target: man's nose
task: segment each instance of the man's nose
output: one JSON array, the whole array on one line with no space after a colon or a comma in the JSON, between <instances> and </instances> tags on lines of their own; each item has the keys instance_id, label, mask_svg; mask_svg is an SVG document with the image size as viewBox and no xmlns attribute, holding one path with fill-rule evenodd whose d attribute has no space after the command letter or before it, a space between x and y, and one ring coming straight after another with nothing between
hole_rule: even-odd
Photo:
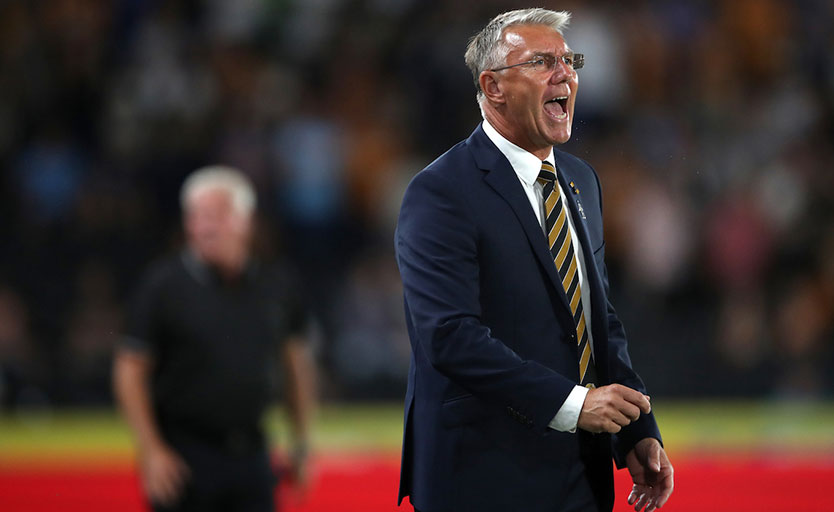
<instances>
[{"instance_id":1,"label":"man's nose","mask_svg":"<svg viewBox=\"0 0 834 512\"><path fill-rule=\"evenodd\" d=\"M552 83L561 83L569 81L575 76L575 71L572 66L568 64L562 59L558 58L554 64L554 68L551 74L551 79Z\"/></svg>"}]
</instances>

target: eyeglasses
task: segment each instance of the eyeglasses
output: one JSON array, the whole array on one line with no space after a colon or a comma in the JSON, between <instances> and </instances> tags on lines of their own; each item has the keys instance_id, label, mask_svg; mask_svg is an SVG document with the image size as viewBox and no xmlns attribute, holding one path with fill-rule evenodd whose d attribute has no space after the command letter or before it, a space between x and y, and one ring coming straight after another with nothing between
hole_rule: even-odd
<instances>
[{"instance_id":1,"label":"eyeglasses","mask_svg":"<svg viewBox=\"0 0 834 512\"><path fill-rule=\"evenodd\" d=\"M558 61L560 61L569 66L574 70L578 70L584 66L584 54L576 53L568 53L558 57L549 54L543 55L537 55L534 59L524 62L492 69L490 71L495 72L521 66L529 65L533 66L533 70L537 72L541 72L545 71L550 72L554 71Z\"/></svg>"}]
</instances>

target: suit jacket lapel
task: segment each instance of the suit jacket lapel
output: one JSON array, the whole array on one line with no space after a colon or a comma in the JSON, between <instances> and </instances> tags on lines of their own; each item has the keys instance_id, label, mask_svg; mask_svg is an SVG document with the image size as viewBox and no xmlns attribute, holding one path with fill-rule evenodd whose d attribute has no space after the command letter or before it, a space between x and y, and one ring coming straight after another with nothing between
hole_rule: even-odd
<instances>
[{"instance_id":1,"label":"suit jacket lapel","mask_svg":"<svg viewBox=\"0 0 834 512\"><path fill-rule=\"evenodd\" d=\"M480 125L467 141L472 150L476 162L481 169L487 171L484 178L485 182L491 187L509 204L523 228L532 249L539 262L543 267L568 313L570 312L570 307L552 258L542 229L532 209L529 201L515 172L505 157L488 138Z\"/></svg>"}]
</instances>

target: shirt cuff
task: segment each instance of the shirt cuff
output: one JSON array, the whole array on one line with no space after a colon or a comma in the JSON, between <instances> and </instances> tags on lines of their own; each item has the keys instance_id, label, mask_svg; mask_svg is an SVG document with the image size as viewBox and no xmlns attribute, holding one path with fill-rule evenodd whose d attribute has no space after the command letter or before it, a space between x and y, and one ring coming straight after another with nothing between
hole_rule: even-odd
<instances>
[{"instance_id":1,"label":"shirt cuff","mask_svg":"<svg viewBox=\"0 0 834 512\"><path fill-rule=\"evenodd\" d=\"M580 413L589 389L582 386L577 385L570 393L565 401L555 416L548 425L551 429L563 432L575 433Z\"/></svg>"}]
</instances>

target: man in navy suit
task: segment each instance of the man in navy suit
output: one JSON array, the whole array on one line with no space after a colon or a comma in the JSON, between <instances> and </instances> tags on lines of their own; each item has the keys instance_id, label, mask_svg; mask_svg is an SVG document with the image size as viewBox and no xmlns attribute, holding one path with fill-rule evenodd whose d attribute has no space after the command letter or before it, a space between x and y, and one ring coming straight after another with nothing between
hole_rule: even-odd
<instances>
[{"instance_id":1,"label":"man in navy suit","mask_svg":"<svg viewBox=\"0 0 834 512\"><path fill-rule=\"evenodd\" d=\"M570 49L561 34L571 15L542 9L527 9L500 14L472 39L464 56L478 86L478 101L484 120L466 140L453 147L415 177L405 193L396 234L397 259L404 287L406 317L413 353L405 405L405 426L399 498L407 496L420 512L461 511L611 511L614 500L612 460L630 471L634 484L628 503L648 512L665 504L673 488L672 466L667 458L643 383L631 366L624 329L609 301L604 252L600 183L590 164L552 147L570 139L581 57Z\"/></svg>"}]
</instances>

